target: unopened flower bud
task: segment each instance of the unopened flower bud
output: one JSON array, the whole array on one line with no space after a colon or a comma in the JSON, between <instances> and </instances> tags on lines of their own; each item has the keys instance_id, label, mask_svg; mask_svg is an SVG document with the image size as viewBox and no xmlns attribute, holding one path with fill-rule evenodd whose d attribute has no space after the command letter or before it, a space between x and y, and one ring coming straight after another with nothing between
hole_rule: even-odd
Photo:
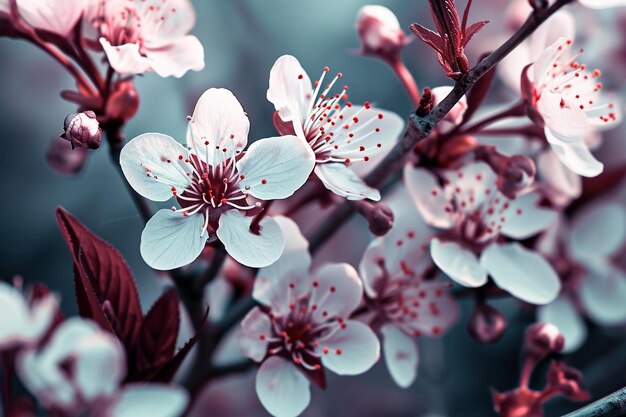
<instances>
[{"instance_id":1,"label":"unopened flower bud","mask_svg":"<svg viewBox=\"0 0 626 417\"><path fill-rule=\"evenodd\" d=\"M507 322L505 318L498 310L487 304L481 301L478 301L468 323L468 331L471 337L481 343L493 343L500 339L504 333L507 327Z\"/></svg>"},{"instance_id":2,"label":"unopened flower bud","mask_svg":"<svg viewBox=\"0 0 626 417\"><path fill-rule=\"evenodd\" d=\"M367 55L373 55L388 60L395 60L406 43L405 35L395 14L386 7L378 5L368 5L361 8L357 16L356 28L362 45L362 52Z\"/></svg>"},{"instance_id":3,"label":"unopened flower bud","mask_svg":"<svg viewBox=\"0 0 626 417\"><path fill-rule=\"evenodd\" d=\"M83 147L72 148L68 142L56 136L51 143L47 152L46 158L51 167L56 171L62 174L69 175L76 174L82 169L86 162L88 149Z\"/></svg>"},{"instance_id":4,"label":"unopened flower bud","mask_svg":"<svg viewBox=\"0 0 626 417\"><path fill-rule=\"evenodd\" d=\"M86 111L80 113L68 115L65 119L64 124L64 132L60 137L72 143L72 148L79 147L86 147L90 149L97 149L101 145L102 131L93 111Z\"/></svg>"},{"instance_id":5,"label":"unopened flower bud","mask_svg":"<svg viewBox=\"0 0 626 417\"><path fill-rule=\"evenodd\" d=\"M556 326L550 323L536 323L528 327L526 331L524 347L524 351L526 355L534 357L536 361L539 360L552 353L560 352L564 346L564 337Z\"/></svg>"},{"instance_id":6,"label":"unopened flower bud","mask_svg":"<svg viewBox=\"0 0 626 417\"><path fill-rule=\"evenodd\" d=\"M497 182L498 189L506 196L510 198L514 198L525 191L533 182L535 177L536 171L535 163L529 157L522 155L512 155L506 162L506 163L499 172L499 176Z\"/></svg>"},{"instance_id":7,"label":"unopened flower bud","mask_svg":"<svg viewBox=\"0 0 626 417\"><path fill-rule=\"evenodd\" d=\"M113 91L106 104L105 113L109 119L121 121L127 121L135 115L139 106L139 96L135 88L131 79L125 79L116 83Z\"/></svg>"},{"instance_id":8,"label":"unopened flower bud","mask_svg":"<svg viewBox=\"0 0 626 417\"><path fill-rule=\"evenodd\" d=\"M394 215L392 211L385 203L379 202L374 203L366 200L359 201L355 201L354 203L358 212L368 221L369 229L375 236L384 236L393 226Z\"/></svg>"},{"instance_id":9,"label":"unopened flower bud","mask_svg":"<svg viewBox=\"0 0 626 417\"><path fill-rule=\"evenodd\" d=\"M547 376L547 381L550 388L554 390L558 390L562 395L571 400L576 401L585 401L590 397L589 393L582 388L582 374L577 370L568 366L562 361L558 360L553 360L550 365Z\"/></svg>"},{"instance_id":10,"label":"unopened flower bud","mask_svg":"<svg viewBox=\"0 0 626 417\"><path fill-rule=\"evenodd\" d=\"M435 98L432 93L432 89L428 88L428 87L424 89L418 108L416 110L416 115L422 117L426 116L431 111L435 104Z\"/></svg>"}]
</instances>

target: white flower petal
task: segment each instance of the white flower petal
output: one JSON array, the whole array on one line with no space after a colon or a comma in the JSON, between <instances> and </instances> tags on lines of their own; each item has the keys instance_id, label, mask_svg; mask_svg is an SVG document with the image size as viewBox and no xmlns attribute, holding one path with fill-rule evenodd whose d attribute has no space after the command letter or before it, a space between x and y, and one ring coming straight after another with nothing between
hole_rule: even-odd
<instances>
[{"instance_id":1,"label":"white flower petal","mask_svg":"<svg viewBox=\"0 0 626 417\"><path fill-rule=\"evenodd\" d=\"M414 381L417 375L418 359L418 349L415 340L402 331L393 324L385 324L380 330L383 337L383 352L387 366L392 377L396 383L403 388L408 388Z\"/></svg>"},{"instance_id":2,"label":"white flower petal","mask_svg":"<svg viewBox=\"0 0 626 417\"><path fill-rule=\"evenodd\" d=\"M557 212L546 208L539 207L538 203L541 197L538 193L531 192L522 195L511 201L508 209L501 216L506 219L502 224L501 234L516 239L525 239L530 237L549 227L554 222L557 220Z\"/></svg>"},{"instance_id":3,"label":"white flower petal","mask_svg":"<svg viewBox=\"0 0 626 417\"><path fill-rule=\"evenodd\" d=\"M173 76L177 78L181 77L188 71L200 71L205 67L203 46L195 36L188 35L169 40L166 44L159 43L155 45L148 44L144 46L145 55L151 65L152 70L162 77L166 77Z\"/></svg>"},{"instance_id":4,"label":"white flower petal","mask_svg":"<svg viewBox=\"0 0 626 417\"><path fill-rule=\"evenodd\" d=\"M624 246L626 239L626 211L622 205L615 203L599 202L583 209L582 211L575 216L572 222L570 235L568 241L569 250L574 257L582 259L611 256Z\"/></svg>"},{"instance_id":5,"label":"white flower petal","mask_svg":"<svg viewBox=\"0 0 626 417\"><path fill-rule=\"evenodd\" d=\"M125 386L121 393L109 410L111 417L179 417L184 411L187 406L189 399L189 395L183 389L175 387L158 384L149 384L145 385L131 384Z\"/></svg>"},{"instance_id":6,"label":"white flower petal","mask_svg":"<svg viewBox=\"0 0 626 417\"><path fill-rule=\"evenodd\" d=\"M154 269L161 270L171 270L191 263L200 255L208 238L208 232L201 233L204 222L204 215L198 213L186 217L181 212L175 212L170 209L161 209L147 223L142 233L141 238L140 252L145 262Z\"/></svg>"},{"instance_id":7,"label":"white flower petal","mask_svg":"<svg viewBox=\"0 0 626 417\"><path fill-rule=\"evenodd\" d=\"M595 9L612 8L610 7L626 6L626 0L579 0L580 3L585 6L591 8Z\"/></svg>"},{"instance_id":8,"label":"white flower petal","mask_svg":"<svg viewBox=\"0 0 626 417\"><path fill-rule=\"evenodd\" d=\"M538 307L538 321L555 325L564 336L565 342L563 353L570 353L579 349L587 338L587 328L580 314L570 300L565 296L560 296L555 300L549 304Z\"/></svg>"},{"instance_id":9,"label":"white flower petal","mask_svg":"<svg viewBox=\"0 0 626 417\"><path fill-rule=\"evenodd\" d=\"M380 345L378 339L372 330L366 325L360 322L348 319L345 323L345 328L342 328L333 333L330 337L320 341L320 346L316 351L320 353L323 366L329 369L339 375L356 375L364 373L368 370L378 361L380 354ZM321 353L328 349L326 354Z\"/></svg>"},{"instance_id":10,"label":"white flower petal","mask_svg":"<svg viewBox=\"0 0 626 417\"><path fill-rule=\"evenodd\" d=\"M621 269L615 267L607 262L596 262L592 264L588 262L586 266L589 274L583 282L579 291L580 299L589 317L598 324L604 326L611 326L626 324L626 283L626 273Z\"/></svg>"},{"instance_id":11,"label":"white flower petal","mask_svg":"<svg viewBox=\"0 0 626 417\"><path fill-rule=\"evenodd\" d=\"M60 0L17 0L18 11L23 19L35 28L44 30L55 33L63 37L68 36L78 22L86 8L87 4L85 0L68 1Z\"/></svg>"},{"instance_id":12,"label":"white flower petal","mask_svg":"<svg viewBox=\"0 0 626 417\"><path fill-rule=\"evenodd\" d=\"M296 58L290 55L284 55L277 59L270 72L269 85L267 92L267 99L273 104L281 119L286 122L293 121L296 132L302 132L302 124L306 116L313 91L311 81L309 77Z\"/></svg>"},{"instance_id":13,"label":"white flower petal","mask_svg":"<svg viewBox=\"0 0 626 417\"><path fill-rule=\"evenodd\" d=\"M445 209L448 204L448 200L442 188L431 173L424 169L415 168L406 164L404 171L404 180L408 191L421 214L427 223L434 227L446 229L452 227L453 223L453 218Z\"/></svg>"},{"instance_id":14,"label":"white flower petal","mask_svg":"<svg viewBox=\"0 0 626 417\"><path fill-rule=\"evenodd\" d=\"M578 198L582 191L582 181L580 176L568 169L559 159L555 152L548 150L539 154L537 158L537 170L542 181L559 192L570 198Z\"/></svg>"},{"instance_id":15,"label":"white flower petal","mask_svg":"<svg viewBox=\"0 0 626 417\"><path fill-rule=\"evenodd\" d=\"M201 158L205 159L206 149L205 141L208 141L209 156L211 159L216 146L220 148L219 152L224 153L224 148L229 155L234 155L236 151L241 150L246 147L250 123L241 105L232 92L227 89L211 88L204 92L197 102L190 122L187 134L187 145L198 154Z\"/></svg>"},{"instance_id":16,"label":"white flower petal","mask_svg":"<svg viewBox=\"0 0 626 417\"><path fill-rule=\"evenodd\" d=\"M582 139L579 141L570 141L566 142L557 137L554 132L546 127L545 132L547 139L550 144L552 149L563 164L565 165L576 174L587 177L594 177L600 174L604 168L603 164L592 155L587 146Z\"/></svg>"},{"instance_id":17,"label":"white flower petal","mask_svg":"<svg viewBox=\"0 0 626 417\"><path fill-rule=\"evenodd\" d=\"M552 302L559 294L561 287L560 280L548 262L540 255L523 247L517 243L508 244L493 244L483 251L480 262L489 273L497 285L517 298L532 304L542 305Z\"/></svg>"},{"instance_id":18,"label":"white flower petal","mask_svg":"<svg viewBox=\"0 0 626 417\"><path fill-rule=\"evenodd\" d=\"M139 49L140 45L137 43L128 43L117 46L113 46L104 36L100 41L109 63L112 68L117 72L121 74L141 74L151 70L152 67L149 59L140 53Z\"/></svg>"},{"instance_id":19,"label":"white flower petal","mask_svg":"<svg viewBox=\"0 0 626 417\"><path fill-rule=\"evenodd\" d=\"M268 343L267 339L272 335L272 323L269 317L258 307L254 307L241 322L241 329L237 335L237 341L243 354L257 362L261 362L267 354Z\"/></svg>"},{"instance_id":20,"label":"white flower petal","mask_svg":"<svg viewBox=\"0 0 626 417\"><path fill-rule=\"evenodd\" d=\"M309 382L305 376L299 371L295 367L292 363L280 357L273 356L265 360L259 369L256 378L256 392L262 404L269 413L276 417L294 417L299 415L306 409L310 402L310 395Z\"/></svg>"},{"instance_id":21,"label":"white flower petal","mask_svg":"<svg viewBox=\"0 0 626 417\"><path fill-rule=\"evenodd\" d=\"M74 375L75 381L81 392L81 396L88 402L94 401L101 397L111 396L117 389L126 372L125 353L117 338L108 333L100 331L88 337L72 341L78 354L74 355L68 355L68 359L73 356L75 360Z\"/></svg>"},{"instance_id":22,"label":"white flower petal","mask_svg":"<svg viewBox=\"0 0 626 417\"><path fill-rule=\"evenodd\" d=\"M479 287L483 285L487 282L487 274L485 270L478 261L477 257L471 252L463 248L454 242L443 242L436 238L432 238L430 246L430 252L433 260L440 269L453 280L466 287Z\"/></svg>"},{"instance_id":23,"label":"white flower petal","mask_svg":"<svg viewBox=\"0 0 626 417\"><path fill-rule=\"evenodd\" d=\"M313 274L313 281L314 293L309 304L317 306L318 315L321 322L331 318L340 318L347 319L361 302L363 293L362 284L356 271L352 266L346 263L339 263L335 264L325 264Z\"/></svg>"},{"instance_id":24,"label":"white flower petal","mask_svg":"<svg viewBox=\"0 0 626 417\"><path fill-rule=\"evenodd\" d=\"M250 225L254 217L246 216L237 210L229 210L220 216L217 232L217 236L224 245L227 251L234 259L243 264L250 267L259 268L267 266L278 260L285 246L285 239L278 223L270 217L264 217L259 224L260 230L260 234L254 234L250 229Z\"/></svg>"},{"instance_id":25,"label":"white flower petal","mask_svg":"<svg viewBox=\"0 0 626 417\"><path fill-rule=\"evenodd\" d=\"M172 187L176 189L177 194L181 194L190 183L190 179L184 174L183 163L190 157L186 148L169 136L156 133L147 133L136 137L126 144L123 148L120 155L120 162L123 173L133 189L143 196L154 201L166 201L173 197Z\"/></svg>"},{"instance_id":26,"label":"white flower petal","mask_svg":"<svg viewBox=\"0 0 626 417\"><path fill-rule=\"evenodd\" d=\"M156 38L161 40L172 39L185 35L193 29L196 21L196 14L191 0L167 0L167 7L162 10L164 18L160 23L157 32L153 34ZM152 5L157 5L162 0L152 0L139 2L139 7L148 8Z\"/></svg>"},{"instance_id":27,"label":"white flower petal","mask_svg":"<svg viewBox=\"0 0 626 417\"><path fill-rule=\"evenodd\" d=\"M250 146L243 156L237 163L238 170L242 178L240 182L241 187L249 187L246 192L254 197L262 200L283 199L289 197L306 182L315 165L315 156L308 144L295 136L284 136L257 140Z\"/></svg>"},{"instance_id":28,"label":"white flower petal","mask_svg":"<svg viewBox=\"0 0 626 417\"><path fill-rule=\"evenodd\" d=\"M363 282L364 291L369 297L376 298L378 295L378 283L385 279L385 275L380 263L385 261L384 250L384 243L383 238L379 238L373 239L366 249L360 262L359 267L360 276Z\"/></svg>"},{"instance_id":29,"label":"white flower petal","mask_svg":"<svg viewBox=\"0 0 626 417\"><path fill-rule=\"evenodd\" d=\"M379 191L367 185L347 166L343 163L324 163L315 165L315 173L327 189L340 196L345 197L349 200L357 200L368 199L376 201L380 200L380 195Z\"/></svg>"}]
</instances>

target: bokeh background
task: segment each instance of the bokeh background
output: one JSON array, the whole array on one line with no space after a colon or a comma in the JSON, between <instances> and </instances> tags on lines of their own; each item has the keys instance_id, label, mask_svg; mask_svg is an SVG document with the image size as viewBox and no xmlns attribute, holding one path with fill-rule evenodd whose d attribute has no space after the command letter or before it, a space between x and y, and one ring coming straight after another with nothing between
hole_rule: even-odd
<instances>
[{"instance_id":1,"label":"bokeh background","mask_svg":"<svg viewBox=\"0 0 626 417\"><path fill-rule=\"evenodd\" d=\"M63 309L69 314L75 314L70 256L55 222L54 208L63 205L93 231L110 242L126 257L136 277L146 310L168 282L150 270L139 256L139 240L143 225L121 179L111 163L106 147L90 153L85 167L78 175L68 176L53 171L45 159L51 141L62 132L63 118L75 108L61 99L58 93L73 86L71 80L56 63L26 42L0 38L0 192L3 202L0 212L0 278L7 279L21 274L27 282L44 281L63 297ZM205 47L206 69L180 78L163 79L153 74L137 77L136 86L141 98L141 109L125 130L128 139L151 130L183 139L188 115L202 92L209 87L229 87L240 100L251 121L250 140L275 135L271 120L273 107L265 98L270 67L281 54L295 55L313 79L326 66L343 73L353 102L369 101L405 116L412 110L408 98L388 68L380 62L356 55L359 43L353 26L358 9L369 2L361 0L194 0L198 19L194 31ZM524 327L534 319L534 311L510 299L494 303L509 317L509 328L501 342L486 346L475 343L465 331L471 304L464 300L462 320L441 340L421 340L418 381L406 391L396 387L381 362L367 375L356 377L331 377L326 393L314 388L312 404L303 416L349 417L354 416L420 416L481 417L493 415L490 387L505 390L515 387L519 369L519 351ZM591 59L605 70L604 83L623 94L626 54L626 11L593 12L572 6L581 30L580 39ZM626 332L622 329L592 329L588 343L570 358L570 363L581 368L594 398L626 384ZM254 371L213 382L204 394L201 416L266 416L254 393ZM502 37L507 0L474 0L473 19L489 19L493 22L477 36L470 55L473 60L496 45ZM436 63L434 53L416 40L403 52L408 66L422 87L450 84ZM378 1L395 12L404 28L416 21L432 28L426 0ZM624 127L610 133L599 154L611 167L626 162ZM355 235L350 242L352 259L337 259L357 262L366 243L366 226L362 226L363 236ZM547 409L547 416L558 416L578 405L556 400ZM512 99L501 88L495 87L492 101ZM233 346L225 348L230 356L237 354Z\"/></svg>"}]
</instances>

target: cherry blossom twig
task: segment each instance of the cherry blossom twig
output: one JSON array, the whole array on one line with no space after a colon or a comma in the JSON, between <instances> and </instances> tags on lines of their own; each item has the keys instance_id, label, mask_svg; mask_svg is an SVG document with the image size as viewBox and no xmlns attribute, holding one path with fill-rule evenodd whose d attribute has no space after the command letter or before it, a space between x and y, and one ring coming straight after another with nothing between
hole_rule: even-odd
<instances>
[{"instance_id":1,"label":"cherry blossom twig","mask_svg":"<svg viewBox=\"0 0 626 417\"><path fill-rule=\"evenodd\" d=\"M553 5L545 9L535 10L515 34L496 50L481 61L458 81L448 96L436 106L426 115L422 117L413 112L409 117L408 127L402 138L383 160L375 167L365 179L366 184L375 187L379 186L394 172L401 169L404 158L414 147L418 142L426 138L431 132L438 122L442 120L454 106L481 77L494 67L522 42L532 34L540 25L561 8L575 0L557 0ZM355 207L349 202L345 202L331 215L327 221L318 228L310 240L310 247L312 252L318 250L324 242L334 234L338 229L355 211Z\"/></svg>"},{"instance_id":2,"label":"cherry blossom twig","mask_svg":"<svg viewBox=\"0 0 626 417\"><path fill-rule=\"evenodd\" d=\"M626 412L626 387L619 390L588 405L578 410L568 414L562 417L615 417L624 415Z\"/></svg>"}]
</instances>

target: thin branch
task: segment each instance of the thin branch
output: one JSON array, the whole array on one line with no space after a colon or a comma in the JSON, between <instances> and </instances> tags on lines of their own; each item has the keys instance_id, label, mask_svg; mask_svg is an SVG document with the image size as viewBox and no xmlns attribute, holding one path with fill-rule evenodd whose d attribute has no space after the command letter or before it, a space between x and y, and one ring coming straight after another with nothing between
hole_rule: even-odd
<instances>
[{"instance_id":1,"label":"thin branch","mask_svg":"<svg viewBox=\"0 0 626 417\"><path fill-rule=\"evenodd\" d=\"M568 414L562 417L616 417L626 415L626 387L619 390L588 405L578 410Z\"/></svg>"}]
</instances>

